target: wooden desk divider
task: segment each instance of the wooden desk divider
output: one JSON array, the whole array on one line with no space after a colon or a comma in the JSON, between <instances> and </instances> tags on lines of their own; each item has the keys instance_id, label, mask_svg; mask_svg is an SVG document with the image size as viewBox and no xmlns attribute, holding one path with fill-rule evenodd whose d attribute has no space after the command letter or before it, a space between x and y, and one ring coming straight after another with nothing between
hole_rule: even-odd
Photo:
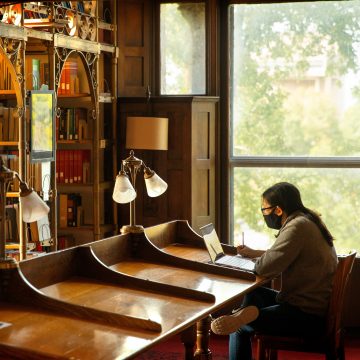
<instances>
[{"instance_id":1,"label":"wooden desk divider","mask_svg":"<svg viewBox=\"0 0 360 360\"><path fill-rule=\"evenodd\" d=\"M237 299L241 295L234 292L239 285L239 291L247 291L260 284L255 275L249 272L221 267L207 263L208 258L203 239L191 229L187 221L174 221L145 229L145 233L119 235L20 262L15 268L0 268L0 302L23 306L27 309L40 310L71 318L77 318L96 323L108 325L129 331L134 330L151 336L157 336L156 341L175 332L187 329L197 318L201 319L212 311L218 309L221 305ZM140 272L142 263L155 264L170 266L174 269L184 269L208 276L221 279L232 278L235 288L229 291L229 295L218 302L216 294L187 287L187 282L180 286L164 282L160 282L161 278L155 279L142 278L144 271L137 277L115 270L117 265L123 263L136 262ZM128 293L138 299L143 299L136 312L141 313L141 307L151 305L152 296L159 300L172 303L176 307L177 301L193 301L197 312L196 319L189 315L189 319L173 328L168 328L163 332L161 323L144 317L126 314ZM236 254L236 248L224 245L225 252ZM117 302L121 298L123 302L122 310L116 312ZM3 343L0 347L4 352L9 344ZM188 253L188 258L181 255L184 248ZM112 298L103 306L103 299L108 297ZM149 347L151 343L143 345L143 348ZM240 287L239 281L244 284L244 288ZM73 296L72 291L80 293ZM19 354L23 350L17 349ZM129 302L130 307L135 305Z\"/></svg>"},{"instance_id":2,"label":"wooden desk divider","mask_svg":"<svg viewBox=\"0 0 360 360\"><path fill-rule=\"evenodd\" d=\"M121 285L127 288L138 289L147 293L152 292L168 294L177 297L188 298L208 302L214 302L215 298L212 294L160 283L149 280L138 279L112 270L105 265L97 258L89 245L77 247L44 256L20 263L20 267L12 271L11 278L5 290L5 299L12 303L16 303L33 306L64 314L94 321L104 322L114 326L132 327L152 331L161 331L161 324L149 319L137 318L113 312L109 312L75 304L50 297L43 294L41 288L63 281L70 277L75 276L93 279L101 282Z\"/></svg>"},{"instance_id":3,"label":"wooden desk divider","mask_svg":"<svg viewBox=\"0 0 360 360\"><path fill-rule=\"evenodd\" d=\"M191 269L212 274L220 274L255 281L257 276L254 273L243 270L223 267L205 262L201 262L197 259L190 260L183 258L175 257L163 251L159 252L159 249L165 249L170 245L178 247L180 249L183 247L206 249L203 238L196 233L189 225L187 221L179 220L162 224L145 229L145 234L152 246L144 246L140 246L137 253L139 257L148 258L155 257L165 263L176 265L177 267ZM236 255L236 248L228 245L223 245L225 252L231 255Z\"/></svg>"}]
</instances>

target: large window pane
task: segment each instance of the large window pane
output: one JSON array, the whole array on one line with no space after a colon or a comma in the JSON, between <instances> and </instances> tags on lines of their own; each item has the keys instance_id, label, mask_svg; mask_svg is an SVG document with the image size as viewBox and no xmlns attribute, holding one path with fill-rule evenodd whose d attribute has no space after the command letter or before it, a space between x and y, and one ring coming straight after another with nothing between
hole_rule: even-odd
<instances>
[{"instance_id":1,"label":"large window pane","mask_svg":"<svg viewBox=\"0 0 360 360\"><path fill-rule=\"evenodd\" d=\"M172 95L197 94L205 94L206 90L205 73L206 73L205 50L205 3L173 3L161 4L160 13L160 24L161 80L161 94Z\"/></svg>"},{"instance_id":2,"label":"large window pane","mask_svg":"<svg viewBox=\"0 0 360 360\"><path fill-rule=\"evenodd\" d=\"M295 155L302 156L360 156L360 20L360 1L325 1L315 2L272 4L237 5L230 6L231 18L234 23L230 24L231 42L231 110L233 137L233 155L238 156L244 155L285 156Z\"/></svg>"},{"instance_id":3,"label":"large window pane","mask_svg":"<svg viewBox=\"0 0 360 360\"><path fill-rule=\"evenodd\" d=\"M245 243L251 247L258 248L267 248L274 240L274 235L278 231L268 229L260 212L261 200L261 194L269 187L280 180L290 182L296 185L301 192L304 205L320 213L324 221L336 240L335 245L338 253L344 253L351 249L360 250L359 239L358 213L360 208L359 186L360 182L360 169L305 169L283 168L234 168L233 206L234 242L238 244L244 231L245 237Z\"/></svg>"},{"instance_id":4,"label":"large window pane","mask_svg":"<svg viewBox=\"0 0 360 360\"><path fill-rule=\"evenodd\" d=\"M265 249L273 240L274 231L267 228L260 212L260 195L266 188L279 181L288 181L297 185L302 193L305 206L319 211L335 238L338 252L345 252L352 248L360 249L356 239L359 232L356 215L359 207L360 147L360 50L360 1L326 1L296 3L237 5L230 6L230 68L232 151L230 159L232 185L233 239L236 244L244 231L247 245Z\"/></svg>"}]
</instances>

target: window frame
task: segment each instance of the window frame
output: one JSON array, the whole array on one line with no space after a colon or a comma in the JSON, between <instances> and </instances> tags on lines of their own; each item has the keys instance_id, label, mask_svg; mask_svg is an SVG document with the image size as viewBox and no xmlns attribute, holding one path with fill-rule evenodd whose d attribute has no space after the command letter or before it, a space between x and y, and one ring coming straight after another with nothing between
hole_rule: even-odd
<instances>
[{"instance_id":1,"label":"window frame","mask_svg":"<svg viewBox=\"0 0 360 360\"><path fill-rule=\"evenodd\" d=\"M216 17L212 10L214 7L215 0L156 0L155 15L155 25L156 41L154 59L154 63L158 65L154 69L153 74L155 74L155 78L153 80L155 84L155 92L160 96L170 96L174 97L185 96L205 96L216 95L219 93L216 89L216 70L218 65L216 53L217 44L216 41L215 28L217 24ZM161 15L160 10L161 4L165 4L169 3L205 3L205 94L174 94L169 95L165 94L161 94L161 45L160 22Z\"/></svg>"},{"instance_id":2,"label":"window frame","mask_svg":"<svg viewBox=\"0 0 360 360\"><path fill-rule=\"evenodd\" d=\"M237 156L233 155L232 121L231 116L231 57L231 34L229 30L231 17L230 5L239 4L269 4L269 2L263 1L234 1L228 0L221 8L222 30L222 53L227 54L222 64L222 74L227 74L222 81L221 86L223 97L221 103L221 109L226 119L221 126L220 130L221 142L221 171L222 175L221 190L222 195L221 200L221 233L222 239L227 239L229 244L233 244L234 238L234 169L247 167L256 168L266 167L271 168L334 168L338 169L347 168L360 169L360 157L337 157L327 156L321 157L317 156L313 157L303 156L247 156L249 155ZM289 3L298 1L278 1L271 2L274 3ZM301 2L313 2L305 0Z\"/></svg>"}]
</instances>

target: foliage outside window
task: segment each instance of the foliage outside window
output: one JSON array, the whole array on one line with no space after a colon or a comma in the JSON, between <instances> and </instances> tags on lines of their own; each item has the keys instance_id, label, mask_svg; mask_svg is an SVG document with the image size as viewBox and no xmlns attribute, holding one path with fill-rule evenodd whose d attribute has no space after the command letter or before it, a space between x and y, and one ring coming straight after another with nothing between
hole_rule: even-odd
<instances>
[{"instance_id":1,"label":"foliage outside window","mask_svg":"<svg viewBox=\"0 0 360 360\"><path fill-rule=\"evenodd\" d=\"M273 4L231 5L229 30L230 34L231 72L230 89L232 144L232 153L230 159L232 182L233 239L236 244L244 232L247 245L261 248L271 244L274 232L267 229L260 212L260 195L266 188L279 181L293 182L301 191L305 206L318 211L336 239L335 245L339 253L358 248L359 222L357 217L360 197L360 1L326 1L313 2Z\"/></svg>"},{"instance_id":2,"label":"foliage outside window","mask_svg":"<svg viewBox=\"0 0 360 360\"><path fill-rule=\"evenodd\" d=\"M206 72L205 49L205 3L188 3L181 2L177 3L169 3L161 4L160 9L160 43L161 63L160 67L161 71L161 94L168 95L205 94L206 90L206 85L205 76Z\"/></svg>"}]
</instances>

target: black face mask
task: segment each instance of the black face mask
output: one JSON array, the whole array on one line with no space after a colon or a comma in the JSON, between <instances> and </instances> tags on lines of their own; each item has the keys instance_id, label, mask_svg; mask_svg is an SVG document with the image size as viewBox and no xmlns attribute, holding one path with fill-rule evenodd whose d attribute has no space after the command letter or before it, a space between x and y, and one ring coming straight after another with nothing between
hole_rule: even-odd
<instances>
[{"instance_id":1,"label":"black face mask","mask_svg":"<svg viewBox=\"0 0 360 360\"><path fill-rule=\"evenodd\" d=\"M274 212L275 208L271 213L267 215L263 215L265 221L268 227L274 229L280 229L282 225L281 223L281 219L282 217L275 214Z\"/></svg>"}]
</instances>

